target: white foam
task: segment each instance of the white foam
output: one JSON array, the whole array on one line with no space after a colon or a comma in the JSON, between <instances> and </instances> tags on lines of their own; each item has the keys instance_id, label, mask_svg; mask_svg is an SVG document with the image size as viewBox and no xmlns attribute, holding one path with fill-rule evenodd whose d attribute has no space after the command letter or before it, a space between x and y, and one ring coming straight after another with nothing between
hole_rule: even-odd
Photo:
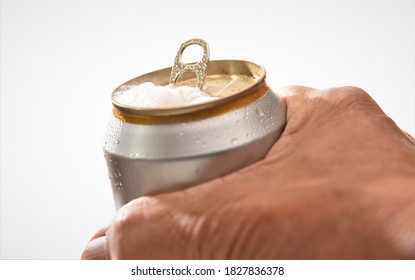
<instances>
[{"instance_id":1,"label":"white foam","mask_svg":"<svg viewBox=\"0 0 415 280\"><path fill-rule=\"evenodd\" d=\"M149 82L147 82L133 87L125 91L121 92L114 97L117 102L123 105L142 108L143 107L179 107L211 101L218 98L210 96L197 88L186 86L182 86L176 87L172 85L162 86L158 86Z\"/></svg>"}]
</instances>

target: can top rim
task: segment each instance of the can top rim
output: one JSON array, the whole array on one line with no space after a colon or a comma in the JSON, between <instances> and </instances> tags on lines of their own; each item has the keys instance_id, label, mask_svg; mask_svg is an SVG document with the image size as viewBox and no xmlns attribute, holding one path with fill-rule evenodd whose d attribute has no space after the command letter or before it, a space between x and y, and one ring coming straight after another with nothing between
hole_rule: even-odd
<instances>
[{"instance_id":1,"label":"can top rim","mask_svg":"<svg viewBox=\"0 0 415 280\"><path fill-rule=\"evenodd\" d=\"M142 108L127 106L118 102L115 97L130 88L145 82L151 82L157 85L167 85L169 82L171 67L166 68L147 73L134 78L124 83L115 89L111 96L113 106L121 112L132 115L145 116L166 116L186 114L213 108L222 105L230 103L248 95L265 83L266 71L264 67L249 61L239 60L214 60L209 62L205 84L203 90L211 95L221 97L214 100L202 103L178 107ZM182 75L181 80L177 85L188 85L194 82L194 77L188 71ZM222 88L218 94L219 87L223 87Z\"/></svg>"}]
</instances>

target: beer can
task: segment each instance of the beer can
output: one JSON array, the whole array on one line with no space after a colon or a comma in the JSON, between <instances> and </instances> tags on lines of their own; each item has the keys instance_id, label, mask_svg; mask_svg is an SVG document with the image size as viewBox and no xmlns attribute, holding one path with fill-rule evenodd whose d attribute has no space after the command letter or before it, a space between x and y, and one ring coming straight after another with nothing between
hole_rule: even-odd
<instances>
[{"instance_id":1,"label":"beer can","mask_svg":"<svg viewBox=\"0 0 415 280\"><path fill-rule=\"evenodd\" d=\"M116 209L140 196L173 191L196 185L233 172L264 158L267 153L282 133L286 122L286 106L267 84L265 80L266 73L263 67L252 62L240 60L216 60L208 62L203 85L203 91L218 98L212 101L187 106L164 108L137 108L120 104L116 97L132 87L149 81L157 85L170 84L175 70L175 66L145 74L128 81L116 88L112 94L113 113L110 120L103 147L114 197ZM181 74L177 85L193 85L199 82L190 70Z\"/></svg>"}]
</instances>

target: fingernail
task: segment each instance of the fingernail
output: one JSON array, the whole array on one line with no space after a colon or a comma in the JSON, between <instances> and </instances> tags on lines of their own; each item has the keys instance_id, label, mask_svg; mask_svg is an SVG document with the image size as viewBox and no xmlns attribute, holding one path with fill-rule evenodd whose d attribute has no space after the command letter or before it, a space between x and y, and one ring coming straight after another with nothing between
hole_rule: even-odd
<instances>
[{"instance_id":1,"label":"fingernail","mask_svg":"<svg viewBox=\"0 0 415 280\"><path fill-rule=\"evenodd\" d=\"M102 236L89 242L84 251L81 257L81 259L90 260L104 260L108 259L107 248L106 236Z\"/></svg>"}]
</instances>

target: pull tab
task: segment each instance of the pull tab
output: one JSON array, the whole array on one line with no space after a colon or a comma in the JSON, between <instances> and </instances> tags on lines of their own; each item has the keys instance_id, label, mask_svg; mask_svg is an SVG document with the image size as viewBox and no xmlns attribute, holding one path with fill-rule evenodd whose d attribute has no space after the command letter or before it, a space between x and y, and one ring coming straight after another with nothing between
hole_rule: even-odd
<instances>
[{"instance_id":1,"label":"pull tab","mask_svg":"<svg viewBox=\"0 0 415 280\"><path fill-rule=\"evenodd\" d=\"M181 44L181 45L176 55L172 69L170 77L170 82L168 83L175 85L178 78L181 74L187 71L191 71L195 73L197 78L197 83L196 87L202 90L206 75L207 67L209 59L209 50L208 43L201 39L191 39ZM189 46L194 44L198 45L203 48L203 57L199 62L191 64L183 64L182 55L185 49Z\"/></svg>"}]
</instances>

